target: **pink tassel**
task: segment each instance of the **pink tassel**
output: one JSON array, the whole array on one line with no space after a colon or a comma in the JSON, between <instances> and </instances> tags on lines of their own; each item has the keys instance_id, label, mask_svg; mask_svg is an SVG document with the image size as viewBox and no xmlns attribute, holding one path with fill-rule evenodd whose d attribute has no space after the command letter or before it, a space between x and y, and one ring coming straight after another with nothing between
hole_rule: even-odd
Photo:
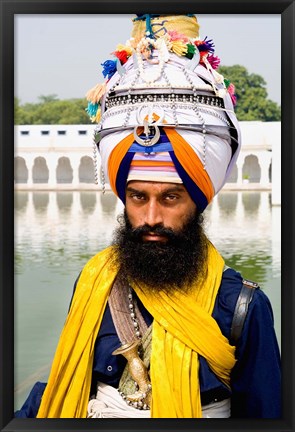
<instances>
[{"instance_id":1,"label":"pink tassel","mask_svg":"<svg viewBox=\"0 0 295 432\"><path fill-rule=\"evenodd\" d=\"M235 88L234 84L230 83L230 84L227 89L230 94L233 95L235 92Z\"/></svg>"},{"instance_id":2,"label":"pink tassel","mask_svg":"<svg viewBox=\"0 0 295 432\"><path fill-rule=\"evenodd\" d=\"M208 55L207 58L208 62L212 65L210 66L215 70L219 67L220 63L220 58L211 54L212 55Z\"/></svg>"},{"instance_id":3,"label":"pink tassel","mask_svg":"<svg viewBox=\"0 0 295 432\"><path fill-rule=\"evenodd\" d=\"M181 41L185 43L189 42L189 39L183 34L179 33L175 30L174 30L167 31L171 41Z\"/></svg>"},{"instance_id":4,"label":"pink tassel","mask_svg":"<svg viewBox=\"0 0 295 432\"><path fill-rule=\"evenodd\" d=\"M99 102L102 97L106 92L106 83L102 83L104 84L98 84L93 88L88 91L86 95L87 100L94 104L99 103Z\"/></svg>"},{"instance_id":5,"label":"pink tassel","mask_svg":"<svg viewBox=\"0 0 295 432\"><path fill-rule=\"evenodd\" d=\"M229 94L230 94L230 96L234 106L235 106L237 102L237 98L235 94L235 88L234 84L230 83L230 84L227 89Z\"/></svg>"}]
</instances>

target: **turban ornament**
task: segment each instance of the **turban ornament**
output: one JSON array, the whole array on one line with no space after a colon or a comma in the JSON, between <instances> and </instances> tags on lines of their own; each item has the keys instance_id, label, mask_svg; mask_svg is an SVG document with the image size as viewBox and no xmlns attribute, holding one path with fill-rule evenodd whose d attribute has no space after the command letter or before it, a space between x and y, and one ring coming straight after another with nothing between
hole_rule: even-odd
<instances>
[{"instance_id":1,"label":"turban ornament","mask_svg":"<svg viewBox=\"0 0 295 432\"><path fill-rule=\"evenodd\" d=\"M113 53L117 60L105 62L103 73L106 78L106 83L95 87L87 93L89 115L97 124L94 135L95 154L97 147L105 179L117 196L125 203L125 193L126 183L131 180L183 183L200 211L203 211L225 183L237 158L240 148L240 132L234 109L235 96L227 89L229 82L215 70L220 60L214 56L214 43L206 38L203 40L199 39L199 26L195 15L153 15L145 14L134 18L132 37L123 45L118 45L117 50Z\"/></svg>"}]
</instances>

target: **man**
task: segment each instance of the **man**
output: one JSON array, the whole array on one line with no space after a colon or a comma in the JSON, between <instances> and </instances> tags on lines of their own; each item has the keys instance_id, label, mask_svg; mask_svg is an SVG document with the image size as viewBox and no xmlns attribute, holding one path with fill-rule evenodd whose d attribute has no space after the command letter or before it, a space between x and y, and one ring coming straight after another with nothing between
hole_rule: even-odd
<instances>
[{"instance_id":1,"label":"man","mask_svg":"<svg viewBox=\"0 0 295 432\"><path fill-rule=\"evenodd\" d=\"M69 312L58 346L47 385L38 383L22 409L15 416L47 418L159 417L188 418L236 417L245 418L280 418L280 362L270 303L264 293L234 270L227 267L222 257L205 235L202 225L204 210L225 182L237 158L240 147L240 132L233 108L234 97L232 85L215 71L219 59L213 55L213 41L199 39L197 19L192 15L145 15L135 17L132 38L124 45L119 45L114 53L118 60L104 62L104 73L108 81L88 92L88 111L93 120L99 122L95 136L101 158L103 172L114 192L125 203L125 210L114 236L113 245L93 257L85 266L77 280Z\"/></svg>"}]
</instances>

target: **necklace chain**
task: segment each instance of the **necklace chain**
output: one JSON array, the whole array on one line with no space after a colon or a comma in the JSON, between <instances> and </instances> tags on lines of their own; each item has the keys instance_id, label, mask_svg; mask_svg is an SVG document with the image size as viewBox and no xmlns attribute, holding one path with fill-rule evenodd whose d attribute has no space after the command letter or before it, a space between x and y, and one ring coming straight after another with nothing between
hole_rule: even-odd
<instances>
[{"instance_id":1,"label":"necklace chain","mask_svg":"<svg viewBox=\"0 0 295 432\"><path fill-rule=\"evenodd\" d=\"M142 336L140 330L139 325L136 314L134 305L134 301L133 296L132 289L129 285L129 291L128 296L129 304L130 316L132 320L136 337L140 340L141 340Z\"/></svg>"}]
</instances>

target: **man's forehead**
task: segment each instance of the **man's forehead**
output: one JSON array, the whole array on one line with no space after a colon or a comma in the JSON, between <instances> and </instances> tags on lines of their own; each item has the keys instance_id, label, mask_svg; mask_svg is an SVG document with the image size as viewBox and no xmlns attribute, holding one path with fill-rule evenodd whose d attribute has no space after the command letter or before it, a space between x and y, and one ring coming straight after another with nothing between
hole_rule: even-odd
<instances>
[{"instance_id":1,"label":"man's forehead","mask_svg":"<svg viewBox=\"0 0 295 432\"><path fill-rule=\"evenodd\" d=\"M161 182L149 181L133 180L128 182L126 187L126 191L130 191L134 190L139 191L149 191L156 190L160 192L164 192L171 191L186 192L187 194L187 190L183 184L166 182Z\"/></svg>"}]
</instances>

